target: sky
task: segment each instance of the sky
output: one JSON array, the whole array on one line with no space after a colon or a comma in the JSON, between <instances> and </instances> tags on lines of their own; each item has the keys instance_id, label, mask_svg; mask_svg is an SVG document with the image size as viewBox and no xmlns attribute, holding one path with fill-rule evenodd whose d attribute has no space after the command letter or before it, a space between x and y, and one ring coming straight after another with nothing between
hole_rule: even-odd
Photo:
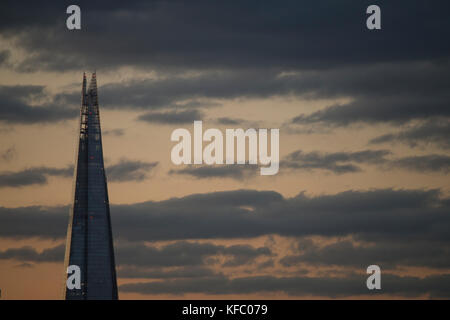
<instances>
[{"instance_id":1,"label":"sky","mask_svg":"<svg viewBox=\"0 0 450 320\"><path fill-rule=\"evenodd\" d=\"M4 1L0 2L0 287L3 299L61 299L64 282L64 250L72 191L83 72L97 73L104 157L109 193L120 299L444 299L450 296L450 44L449 1L298 1L76 1L81 9L81 30L66 29L66 9L73 1ZM255 165L173 165L170 156L174 143L169 139L174 129L185 128L193 132L193 120L202 120L205 129L280 128L280 169L277 175L261 176ZM381 30L366 29L366 7L376 3L381 9ZM367 290L367 266L376 264L381 268L382 290Z\"/></svg>"}]
</instances>

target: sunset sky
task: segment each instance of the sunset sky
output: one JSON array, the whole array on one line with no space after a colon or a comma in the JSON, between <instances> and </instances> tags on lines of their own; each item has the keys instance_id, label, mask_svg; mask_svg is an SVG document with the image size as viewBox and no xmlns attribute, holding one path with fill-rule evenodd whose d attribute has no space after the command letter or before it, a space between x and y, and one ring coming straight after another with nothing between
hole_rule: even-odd
<instances>
[{"instance_id":1,"label":"sunset sky","mask_svg":"<svg viewBox=\"0 0 450 320\"><path fill-rule=\"evenodd\" d=\"M120 299L195 299L412 298L450 298L450 5L449 1L331 1L15 1L0 2L0 279L1 299L61 299L64 282L64 250L72 190L83 72L97 74L104 157L108 183ZM173 130L186 127L192 134L194 120L203 120L203 129L280 128L280 170L276 176L260 176L259 165L174 165L169 156L175 143L169 139ZM366 7L375 3L381 7L382 30L366 29ZM368 291L366 267L379 264L382 272L382 291ZM66 29L66 7L77 3L81 9L81 30Z\"/></svg>"}]
</instances>

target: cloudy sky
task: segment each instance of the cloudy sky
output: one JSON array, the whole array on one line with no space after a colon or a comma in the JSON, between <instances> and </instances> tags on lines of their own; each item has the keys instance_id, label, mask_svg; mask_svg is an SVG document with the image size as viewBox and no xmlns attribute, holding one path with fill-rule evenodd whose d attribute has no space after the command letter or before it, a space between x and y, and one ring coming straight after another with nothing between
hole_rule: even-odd
<instances>
[{"instance_id":1,"label":"cloudy sky","mask_svg":"<svg viewBox=\"0 0 450 320\"><path fill-rule=\"evenodd\" d=\"M69 31L66 27L66 8L74 1L2 1L0 5L0 287L3 299L58 299L62 297L64 248L71 195L83 71L97 73L104 150L121 299L208 298L449 298L450 290L450 25L448 1L322 1L90 1L76 1L81 9L81 31ZM274 176L261 176L256 166L174 166L170 159L172 130L182 127L193 131L193 120L203 120L203 128L280 128L280 172ZM382 269L382 291L374 292L366 289L366 268L375 263ZM377 3L381 8L382 30L372 31L366 29L366 6Z\"/></svg>"}]
</instances>

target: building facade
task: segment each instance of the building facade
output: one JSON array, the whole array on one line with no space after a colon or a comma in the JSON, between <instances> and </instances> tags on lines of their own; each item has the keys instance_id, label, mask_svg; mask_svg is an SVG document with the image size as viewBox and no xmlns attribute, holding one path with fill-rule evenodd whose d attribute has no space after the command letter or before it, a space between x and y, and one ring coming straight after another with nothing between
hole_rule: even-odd
<instances>
[{"instance_id":1,"label":"building facade","mask_svg":"<svg viewBox=\"0 0 450 320\"><path fill-rule=\"evenodd\" d=\"M86 75L83 76L79 139L74 176L73 201L70 211L70 218L68 227L65 260L65 271L70 266L76 266L80 272L79 288L69 288L66 281L72 274L66 273L64 285L64 298L68 300L97 300L104 299L113 300L118 298L113 242L107 184L104 166L96 77L93 72L89 87L86 89Z\"/></svg>"}]
</instances>

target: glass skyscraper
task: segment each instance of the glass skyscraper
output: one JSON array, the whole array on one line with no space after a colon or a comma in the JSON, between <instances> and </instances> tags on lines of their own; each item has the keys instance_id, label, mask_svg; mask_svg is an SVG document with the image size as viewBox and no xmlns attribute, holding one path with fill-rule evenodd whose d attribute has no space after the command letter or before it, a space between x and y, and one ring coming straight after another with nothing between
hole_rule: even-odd
<instances>
[{"instance_id":1,"label":"glass skyscraper","mask_svg":"<svg viewBox=\"0 0 450 320\"><path fill-rule=\"evenodd\" d=\"M99 110L97 91L96 73L93 73L88 90L86 87L86 74L83 75L81 110L80 115L80 125L77 162L75 166L73 202L70 211L70 217L67 235L65 262L65 268L72 266L79 266L81 287L70 289L65 284L64 297L69 300L104 299L118 299L113 243L107 185L103 157ZM71 274L66 274L66 280Z\"/></svg>"}]
</instances>

